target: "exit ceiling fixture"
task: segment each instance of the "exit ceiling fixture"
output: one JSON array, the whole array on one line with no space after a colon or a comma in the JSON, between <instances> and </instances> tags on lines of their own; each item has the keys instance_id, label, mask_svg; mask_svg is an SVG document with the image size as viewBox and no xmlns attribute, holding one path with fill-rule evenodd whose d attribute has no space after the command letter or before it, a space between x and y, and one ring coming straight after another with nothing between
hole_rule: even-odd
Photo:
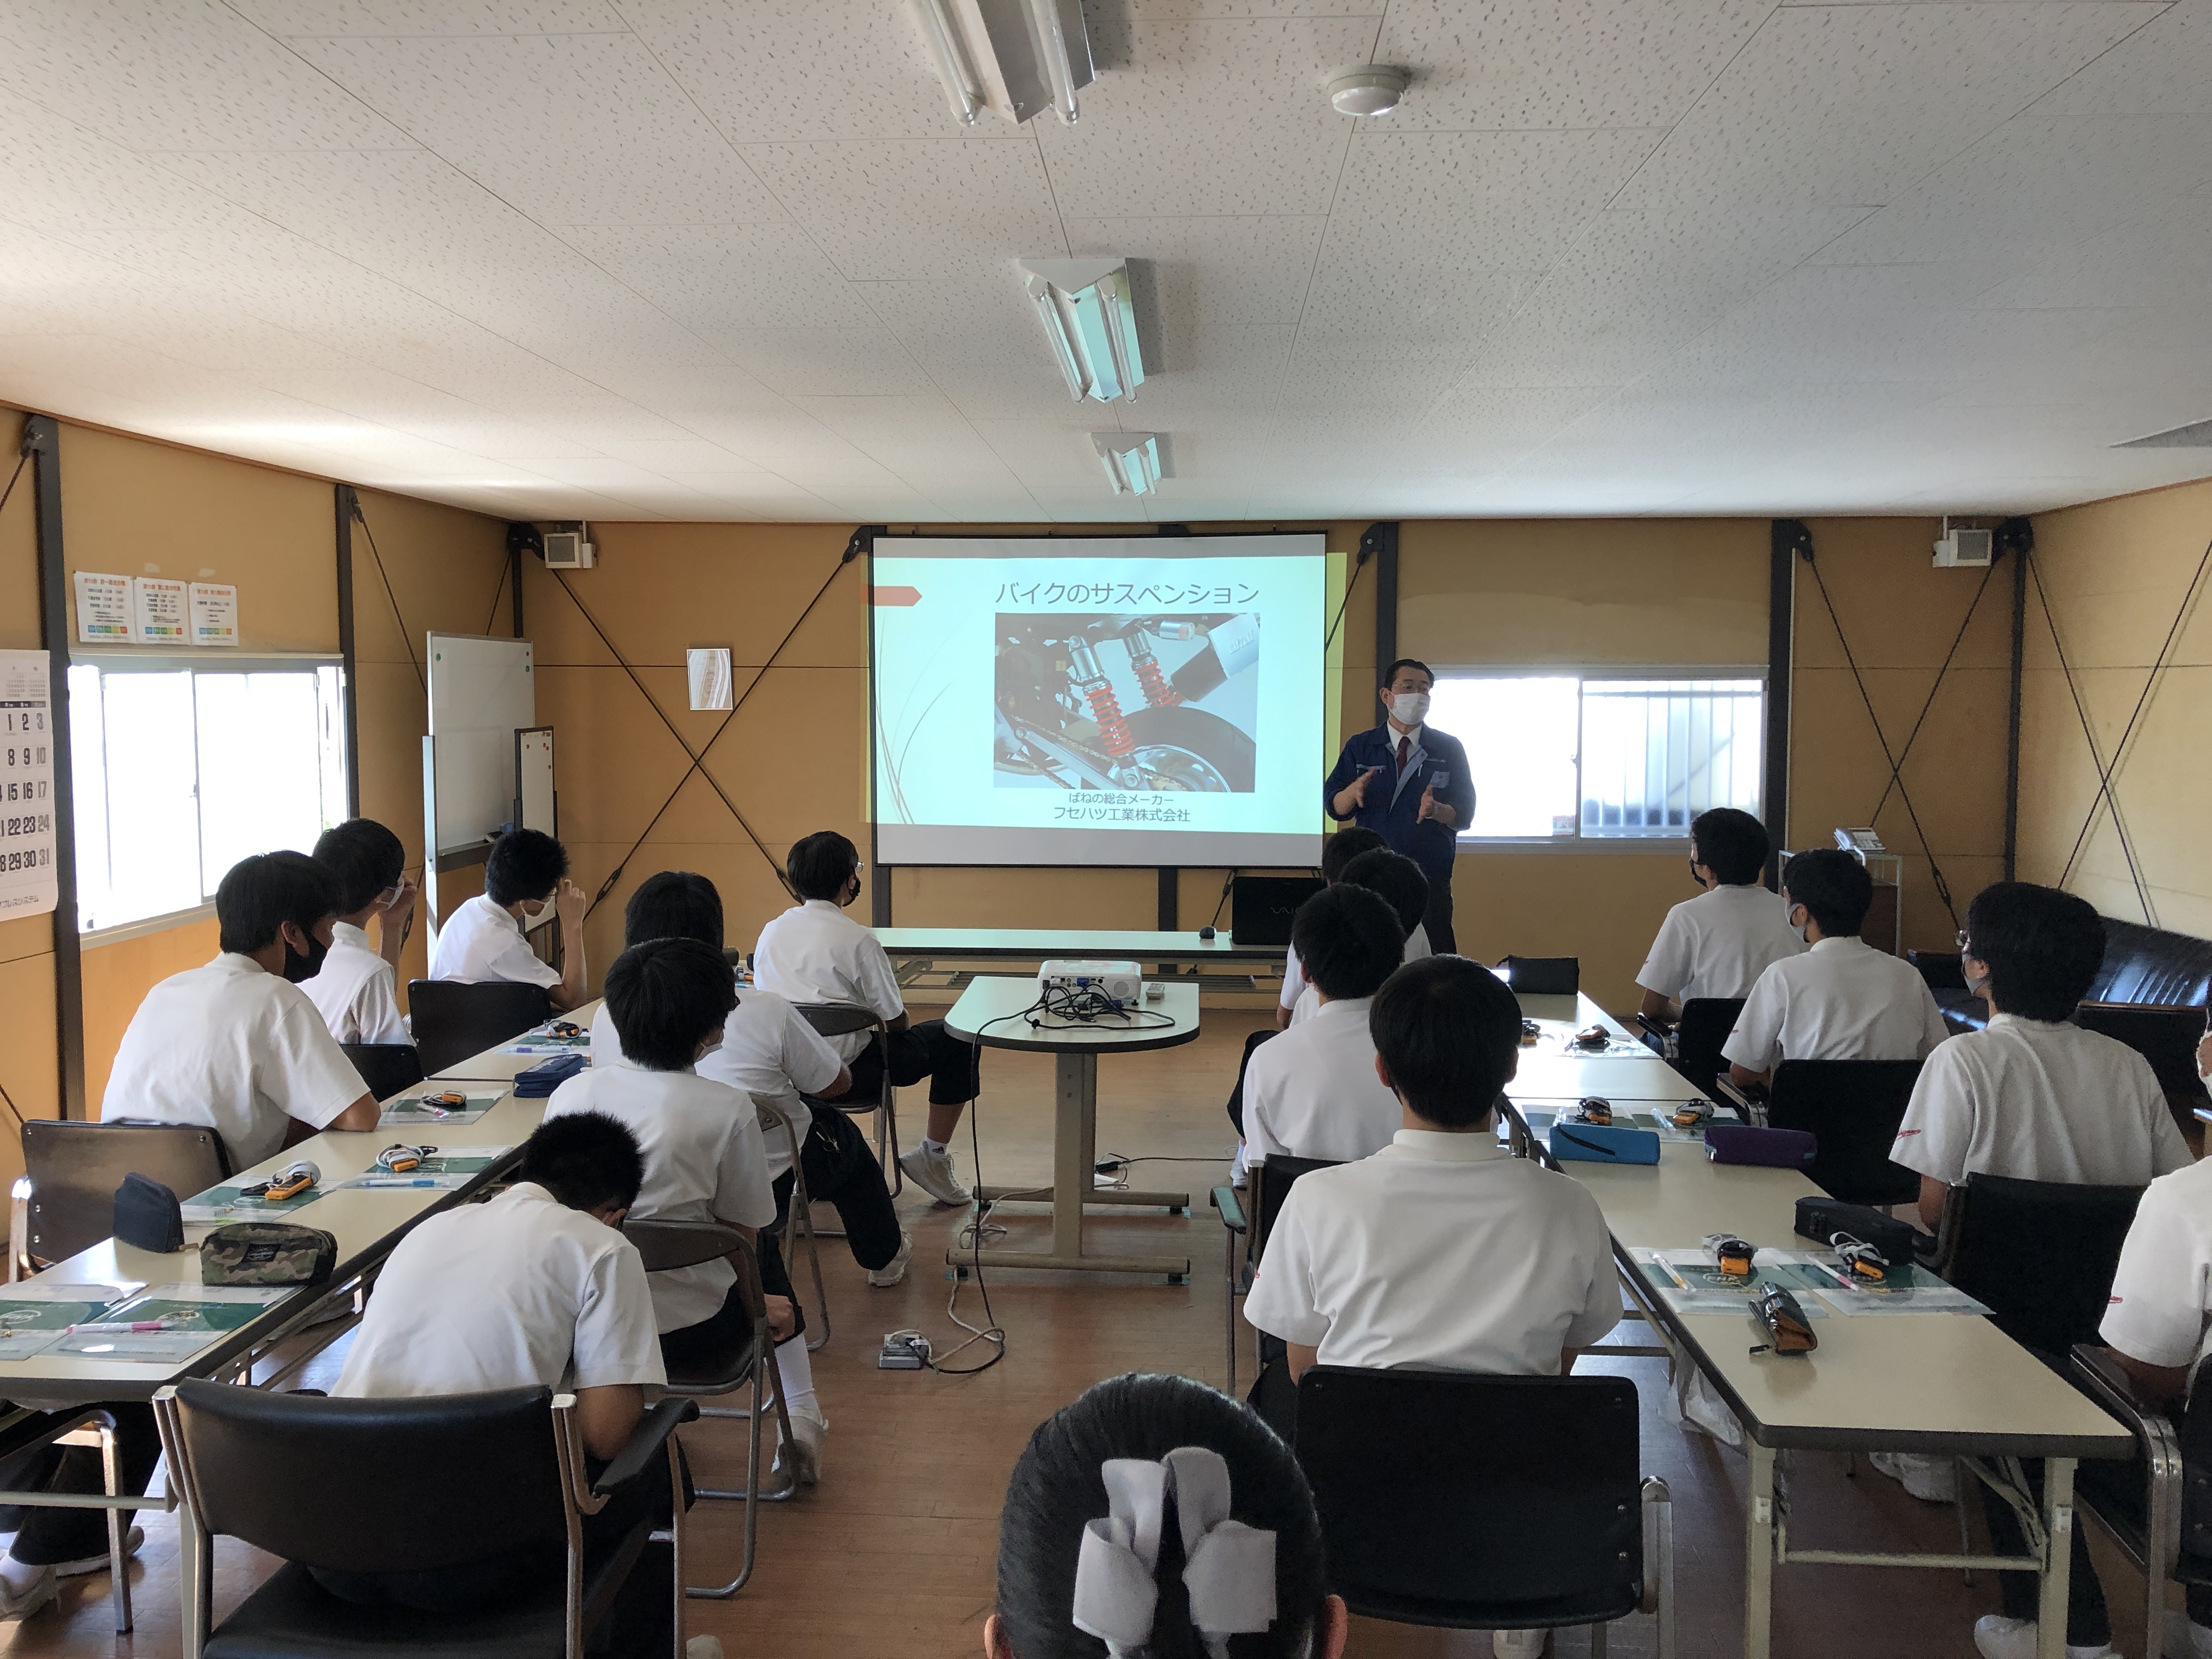
<instances>
[{"instance_id":1,"label":"exit ceiling fixture","mask_svg":"<svg viewBox=\"0 0 2212 1659\"><path fill-rule=\"evenodd\" d=\"M1331 105L1340 112L1351 117L1374 117L1389 113L1398 106L1411 79L1407 70L1394 65L1369 64L1339 70L1330 77L1328 87Z\"/></svg>"},{"instance_id":2,"label":"exit ceiling fixture","mask_svg":"<svg viewBox=\"0 0 2212 1659\"><path fill-rule=\"evenodd\" d=\"M1146 432L1091 433L1091 441L1115 494L1143 495L1152 492L1162 477L1156 434Z\"/></svg>"},{"instance_id":3,"label":"exit ceiling fixture","mask_svg":"<svg viewBox=\"0 0 2212 1659\"><path fill-rule=\"evenodd\" d=\"M1108 402L1132 397L1146 374L1136 329L1128 271L1124 256L1098 256L1084 258L1036 257L1018 261L1026 289L1042 319L1073 398Z\"/></svg>"},{"instance_id":4,"label":"exit ceiling fixture","mask_svg":"<svg viewBox=\"0 0 2212 1659\"><path fill-rule=\"evenodd\" d=\"M1079 0L907 0L956 118L972 126L981 109L988 108L1018 125L1050 106L1065 124L1073 124L1079 113L1076 93L1095 78Z\"/></svg>"}]
</instances>

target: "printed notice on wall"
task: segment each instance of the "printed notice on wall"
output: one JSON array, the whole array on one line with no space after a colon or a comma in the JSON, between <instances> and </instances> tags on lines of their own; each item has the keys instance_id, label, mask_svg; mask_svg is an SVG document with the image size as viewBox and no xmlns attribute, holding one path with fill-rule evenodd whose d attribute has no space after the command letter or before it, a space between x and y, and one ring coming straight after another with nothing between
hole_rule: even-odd
<instances>
[{"instance_id":1,"label":"printed notice on wall","mask_svg":"<svg viewBox=\"0 0 2212 1659\"><path fill-rule=\"evenodd\" d=\"M88 644L130 644L133 636L131 584L130 579L120 575L80 571L74 574L77 641Z\"/></svg>"},{"instance_id":2,"label":"printed notice on wall","mask_svg":"<svg viewBox=\"0 0 2212 1659\"><path fill-rule=\"evenodd\" d=\"M189 603L191 644L201 647L236 647L239 643L238 623L238 591L235 586L194 582L189 585Z\"/></svg>"},{"instance_id":3,"label":"printed notice on wall","mask_svg":"<svg viewBox=\"0 0 2212 1659\"><path fill-rule=\"evenodd\" d=\"M187 586L184 581L155 576L142 576L131 579L135 643L148 645L183 645L189 642Z\"/></svg>"},{"instance_id":4,"label":"printed notice on wall","mask_svg":"<svg viewBox=\"0 0 2212 1659\"><path fill-rule=\"evenodd\" d=\"M0 650L0 917L11 918L52 912L57 905L52 788L52 754L49 653L42 650Z\"/></svg>"}]
</instances>

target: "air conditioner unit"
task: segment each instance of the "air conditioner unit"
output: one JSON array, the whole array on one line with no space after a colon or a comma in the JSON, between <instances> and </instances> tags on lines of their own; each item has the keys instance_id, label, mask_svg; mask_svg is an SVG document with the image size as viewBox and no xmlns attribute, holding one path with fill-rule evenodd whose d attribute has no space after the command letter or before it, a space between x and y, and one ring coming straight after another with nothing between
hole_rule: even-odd
<instances>
[{"instance_id":1,"label":"air conditioner unit","mask_svg":"<svg viewBox=\"0 0 2212 1659\"><path fill-rule=\"evenodd\" d=\"M544 563L550 569L588 569L595 567L595 546L586 538L586 532L579 530L548 531L543 535Z\"/></svg>"},{"instance_id":2,"label":"air conditioner unit","mask_svg":"<svg viewBox=\"0 0 2212 1659\"><path fill-rule=\"evenodd\" d=\"M1992 563L1994 532L1985 529L1947 528L1945 535L1934 544L1933 565L1938 568L1984 568ZM549 538L549 560L550 563L550 541Z\"/></svg>"}]
</instances>

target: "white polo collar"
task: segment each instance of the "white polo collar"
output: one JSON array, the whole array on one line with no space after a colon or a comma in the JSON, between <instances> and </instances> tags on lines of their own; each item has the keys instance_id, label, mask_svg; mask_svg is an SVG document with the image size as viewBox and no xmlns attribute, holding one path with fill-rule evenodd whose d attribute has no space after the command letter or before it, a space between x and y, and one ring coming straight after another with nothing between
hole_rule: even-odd
<instances>
[{"instance_id":1,"label":"white polo collar","mask_svg":"<svg viewBox=\"0 0 2212 1659\"><path fill-rule=\"evenodd\" d=\"M1480 1130L1461 1132L1401 1129L1395 1132L1389 1152L1398 1157L1422 1161L1474 1163L1499 1160L1510 1157L1509 1150L1498 1143L1493 1133Z\"/></svg>"}]
</instances>

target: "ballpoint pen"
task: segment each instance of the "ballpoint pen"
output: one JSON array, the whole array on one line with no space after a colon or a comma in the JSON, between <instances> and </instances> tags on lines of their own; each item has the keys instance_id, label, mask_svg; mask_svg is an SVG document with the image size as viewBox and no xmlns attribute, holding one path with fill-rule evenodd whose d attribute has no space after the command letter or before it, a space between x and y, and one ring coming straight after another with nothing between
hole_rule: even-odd
<instances>
[{"instance_id":1,"label":"ballpoint pen","mask_svg":"<svg viewBox=\"0 0 2212 1659\"><path fill-rule=\"evenodd\" d=\"M97 1322L73 1324L66 1328L69 1333L140 1333L168 1330L173 1323L166 1319L137 1322Z\"/></svg>"}]
</instances>

